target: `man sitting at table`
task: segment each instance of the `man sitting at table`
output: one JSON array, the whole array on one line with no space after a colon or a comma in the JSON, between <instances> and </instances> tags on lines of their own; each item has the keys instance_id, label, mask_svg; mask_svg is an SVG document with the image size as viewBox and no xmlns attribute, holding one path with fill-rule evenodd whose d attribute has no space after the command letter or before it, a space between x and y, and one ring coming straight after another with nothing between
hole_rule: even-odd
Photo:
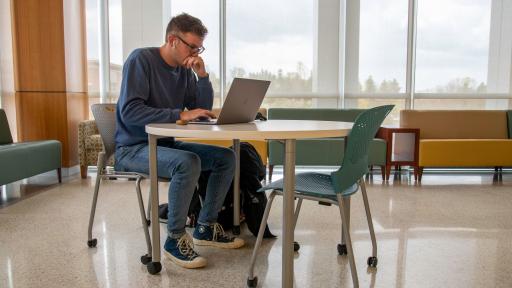
<instances>
[{"instance_id":1,"label":"man sitting at table","mask_svg":"<svg viewBox=\"0 0 512 288\"><path fill-rule=\"evenodd\" d=\"M117 119L115 164L116 170L149 173L148 141L144 126L150 123L174 123L178 120L190 120L202 117L214 117L211 110L213 103L213 90L203 60L199 55L204 51L203 42L208 30L200 20L185 13L172 18L167 27L166 34L166 42L160 47L142 48L134 50L124 63L120 97L117 104ZM164 254L172 261L185 268L197 268L205 266L208 261L193 250L194 244L224 248L238 248L244 245L243 239L228 236L216 221L234 175L235 165L235 153L230 149L208 145L176 141L172 138L158 139L157 150L158 176L171 179L168 194L169 207L167 228L168 236L164 246ZM188 209L201 171L211 171L203 204L192 239L185 230Z\"/></svg>"}]
</instances>

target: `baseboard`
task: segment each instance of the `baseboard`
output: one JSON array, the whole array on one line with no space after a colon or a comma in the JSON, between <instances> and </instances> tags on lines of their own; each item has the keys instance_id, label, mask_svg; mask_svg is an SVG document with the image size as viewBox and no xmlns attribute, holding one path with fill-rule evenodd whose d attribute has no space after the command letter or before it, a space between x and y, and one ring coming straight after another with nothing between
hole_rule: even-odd
<instances>
[{"instance_id":1,"label":"baseboard","mask_svg":"<svg viewBox=\"0 0 512 288\"><path fill-rule=\"evenodd\" d=\"M64 177L68 177L73 175L81 173L80 172L80 166L78 165L74 166L65 168L61 168L62 176Z\"/></svg>"}]
</instances>

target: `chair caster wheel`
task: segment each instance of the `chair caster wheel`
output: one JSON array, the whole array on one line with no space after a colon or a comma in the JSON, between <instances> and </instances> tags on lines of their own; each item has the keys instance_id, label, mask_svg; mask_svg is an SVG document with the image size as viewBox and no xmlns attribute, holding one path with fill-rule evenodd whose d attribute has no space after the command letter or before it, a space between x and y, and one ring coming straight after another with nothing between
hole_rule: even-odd
<instances>
[{"instance_id":1,"label":"chair caster wheel","mask_svg":"<svg viewBox=\"0 0 512 288\"><path fill-rule=\"evenodd\" d=\"M149 227L151 224L151 220L150 219L146 219L147 226Z\"/></svg>"},{"instance_id":2,"label":"chair caster wheel","mask_svg":"<svg viewBox=\"0 0 512 288\"><path fill-rule=\"evenodd\" d=\"M377 266L378 261L377 257L372 257L374 256L370 257L369 257L367 261L368 266L374 268Z\"/></svg>"},{"instance_id":3,"label":"chair caster wheel","mask_svg":"<svg viewBox=\"0 0 512 288\"><path fill-rule=\"evenodd\" d=\"M147 267L148 272L152 275L154 275L160 272L162 268L162 266L160 262L149 262L146 267Z\"/></svg>"},{"instance_id":4,"label":"chair caster wheel","mask_svg":"<svg viewBox=\"0 0 512 288\"><path fill-rule=\"evenodd\" d=\"M89 248L93 248L96 247L97 243L97 239L95 238L91 240L89 240L88 239L87 244Z\"/></svg>"},{"instance_id":5,"label":"chair caster wheel","mask_svg":"<svg viewBox=\"0 0 512 288\"><path fill-rule=\"evenodd\" d=\"M294 241L293 246L294 252L296 252L300 250L300 244L298 242Z\"/></svg>"},{"instance_id":6,"label":"chair caster wheel","mask_svg":"<svg viewBox=\"0 0 512 288\"><path fill-rule=\"evenodd\" d=\"M337 246L338 254L341 255L346 255L348 254L346 244L338 244Z\"/></svg>"},{"instance_id":7,"label":"chair caster wheel","mask_svg":"<svg viewBox=\"0 0 512 288\"><path fill-rule=\"evenodd\" d=\"M232 231L234 235L240 235L240 226L233 226Z\"/></svg>"},{"instance_id":8,"label":"chair caster wheel","mask_svg":"<svg viewBox=\"0 0 512 288\"><path fill-rule=\"evenodd\" d=\"M247 287L257 287L258 282L258 278L256 277L252 278L254 279L247 279Z\"/></svg>"},{"instance_id":9,"label":"chair caster wheel","mask_svg":"<svg viewBox=\"0 0 512 288\"><path fill-rule=\"evenodd\" d=\"M152 257L147 255L146 253L145 255L141 256L141 258L140 259L142 264L146 265L152 261Z\"/></svg>"}]
</instances>

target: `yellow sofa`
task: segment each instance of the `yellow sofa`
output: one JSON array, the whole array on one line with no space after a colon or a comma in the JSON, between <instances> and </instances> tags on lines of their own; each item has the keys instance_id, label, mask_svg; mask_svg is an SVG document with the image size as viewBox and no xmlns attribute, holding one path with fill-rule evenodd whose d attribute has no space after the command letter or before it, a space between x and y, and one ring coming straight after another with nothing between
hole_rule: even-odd
<instances>
[{"instance_id":1,"label":"yellow sofa","mask_svg":"<svg viewBox=\"0 0 512 288\"><path fill-rule=\"evenodd\" d=\"M510 119L510 111L472 110L402 110L400 114L400 127L409 128L420 128L419 157L419 179L420 181L423 167L492 167L499 168L505 166L512 166L512 141L509 130L511 126Z\"/></svg>"},{"instance_id":2,"label":"yellow sofa","mask_svg":"<svg viewBox=\"0 0 512 288\"><path fill-rule=\"evenodd\" d=\"M241 139L241 142L248 142L253 145L262 159L263 164L267 167L268 151L267 141L263 140L247 140ZM229 140L215 140L195 138L176 138L176 140L183 141L191 142L200 143L219 146L226 147L233 145L233 141ZM264 117L267 117L267 110L264 108L260 108L259 111ZM218 116L220 109L213 109L212 112Z\"/></svg>"}]
</instances>

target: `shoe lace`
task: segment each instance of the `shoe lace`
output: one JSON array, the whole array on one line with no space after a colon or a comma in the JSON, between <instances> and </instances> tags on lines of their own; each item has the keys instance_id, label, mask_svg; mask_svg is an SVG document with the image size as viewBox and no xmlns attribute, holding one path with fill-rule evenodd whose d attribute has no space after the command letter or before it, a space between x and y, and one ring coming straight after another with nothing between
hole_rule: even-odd
<instances>
[{"instance_id":1,"label":"shoe lace","mask_svg":"<svg viewBox=\"0 0 512 288\"><path fill-rule=\"evenodd\" d=\"M194 251L194 245L191 237L186 232L179 240L177 244L179 250L181 254L185 255L188 259L193 259L199 255Z\"/></svg>"},{"instance_id":2,"label":"shoe lace","mask_svg":"<svg viewBox=\"0 0 512 288\"><path fill-rule=\"evenodd\" d=\"M218 223L214 223L213 226L213 241L217 241L218 239L231 240L233 239L227 235L224 231L223 227Z\"/></svg>"}]
</instances>

